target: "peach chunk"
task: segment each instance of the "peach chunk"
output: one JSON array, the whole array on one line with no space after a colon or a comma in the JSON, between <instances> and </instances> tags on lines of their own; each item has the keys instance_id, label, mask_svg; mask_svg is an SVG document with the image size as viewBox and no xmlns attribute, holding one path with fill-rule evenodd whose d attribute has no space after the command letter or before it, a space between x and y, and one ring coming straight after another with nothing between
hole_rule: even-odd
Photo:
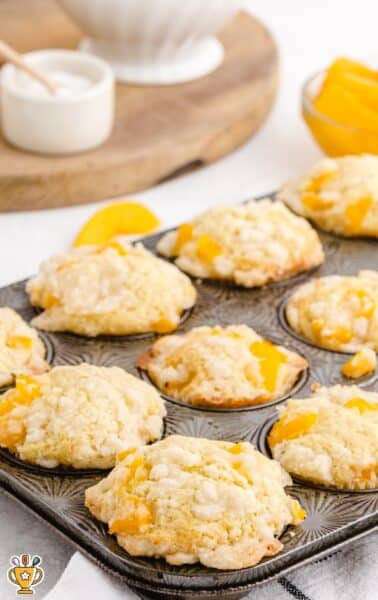
<instances>
[{"instance_id":1,"label":"peach chunk","mask_svg":"<svg viewBox=\"0 0 378 600\"><path fill-rule=\"evenodd\" d=\"M177 236L175 244L173 250L173 254L176 255L179 253L183 245L184 245L192 239L192 231L193 229L191 225L184 223L178 227L177 232Z\"/></svg>"},{"instance_id":2,"label":"peach chunk","mask_svg":"<svg viewBox=\"0 0 378 600\"><path fill-rule=\"evenodd\" d=\"M308 432L317 421L318 417L316 413L305 413L287 422L283 419L276 422L271 429L268 439L269 445L272 447L285 440L294 439Z\"/></svg>"},{"instance_id":3,"label":"peach chunk","mask_svg":"<svg viewBox=\"0 0 378 600\"><path fill-rule=\"evenodd\" d=\"M358 352L342 366L341 371L343 375L349 378L355 379L363 376L375 370L377 366L377 360L375 352L371 349L367 348L363 348Z\"/></svg>"},{"instance_id":4,"label":"peach chunk","mask_svg":"<svg viewBox=\"0 0 378 600\"><path fill-rule=\"evenodd\" d=\"M275 345L267 341L258 341L251 344L250 351L259 361L260 371L264 382L264 386L267 391L272 392L274 391L277 385L278 376L280 368L287 360L287 356L280 351Z\"/></svg>"},{"instance_id":5,"label":"peach chunk","mask_svg":"<svg viewBox=\"0 0 378 600\"><path fill-rule=\"evenodd\" d=\"M218 256L222 253L222 249L218 243L212 238L206 234L202 234L198 239L197 244L197 254L199 258L205 262L211 262Z\"/></svg>"},{"instance_id":6,"label":"peach chunk","mask_svg":"<svg viewBox=\"0 0 378 600\"><path fill-rule=\"evenodd\" d=\"M7 346L13 349L31 349L33 345L33 341L32 338L25 336L10 336L7 340Z\"/></svg>"}]
</instances>

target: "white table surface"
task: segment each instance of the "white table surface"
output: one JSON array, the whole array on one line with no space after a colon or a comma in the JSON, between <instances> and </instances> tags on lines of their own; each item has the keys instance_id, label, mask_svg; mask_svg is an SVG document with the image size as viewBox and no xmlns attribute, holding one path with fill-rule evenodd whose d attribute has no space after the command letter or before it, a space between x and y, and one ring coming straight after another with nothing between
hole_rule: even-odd
<instances>
[{"instance_id":1,"label":"white table surface","mask_svg":"<svg viewBox=\"0 0 378 600\"><path fill-rule=\"evenodd\" d=\"M299 105L301 84L310 74L328 64L334 57L342 55L373 58L378 54L374 47L378 17L378 4L372 0L347 1L343 0L318 0L314 2L299 0L247 0L247 6L271 28L279 45L281 61L281 83L276 105L267 123L253 139L231 155L215 164L133 196L152 208L159 216L164 226L174 225L211 205L234 202L273 190L286 178L300 173L320 157L321 153L312 141L301 119ZM25 277L35 272L40 261L54 252L68 248L79 228L100 204L63 209L0 215L0 286ZM25 552L43 555L47 580L35 590L37 597L42 597L58 578L74 550L70 543L63 540L52 530L4 495L0 493L0 599L14 598L15 589L6 582L5 575L10 555Z\"/></svg>"}]
</instances>

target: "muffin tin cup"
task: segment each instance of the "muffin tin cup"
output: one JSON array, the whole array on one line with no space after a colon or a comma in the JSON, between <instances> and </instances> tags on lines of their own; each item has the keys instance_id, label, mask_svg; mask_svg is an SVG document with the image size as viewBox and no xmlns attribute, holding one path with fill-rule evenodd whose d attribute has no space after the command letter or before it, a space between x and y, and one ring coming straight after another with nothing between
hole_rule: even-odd
<instances>
[{"instance_id":1,"label":"muffin tin cup","mask_svg":"<svg viewBox=\"0 0 378 600\"><path fill-rule=\"evenodd\" d=\"M132 334L118 335L120 336L114 335L103 334L93 337L86 336L67 331L55 332L67 336L71 336L75 339L80 340L95 340L101 342L103 341L108 342L120 342L118 343L136 341L153 338L162 335L157 332L149 332ZM177 328L173 333L181 328L190 317L194 309L195 305L194 306L184 310L181 315ZM34 307L33 307L36 315L41 314L44 310ZM39 334L43 341L44 332L38 331Z\"/></svg>"},{"instance_id":2,"label":"muffin tin cup","mask_svg":"<svg viewBox=\"0 0 378 600\"><path fill-rule=\"evenodd\" d=\"M55 354L55 349L53 343L51 339L48 335L43 332L36 330L40 338L44 345L45 349L45 356L44 358L49 365L52 366ZM0 395L13 388L15 383L10 384L2 387L0 387Z\"/></svg>"},{"instance_id":3,"label":"muffin tin cup","mask_svg":"<svg viewBox=\"0 0 378 600\"><path fill-rule=\"evenodd\" d=\"M343 494L370 494L378 492L378 488L366 489L339 488L335 486L331 486L324 484L313 482L304 478L291 474L293 482L305 487L316 489L332 493ZM268 439L271 429L278 419L276 414L276 416L270 418L262 424L256 435L256 444L259 451L272 460L273 456L268 441Z\"/></svg>"},{"instance_id":4,"label":"muffin tin cup","mask_svg":"<svg viewBox=\"0 0 378 600\"><path fill-rule=\"evenodd\" d=\"M233 290L249 292L249 291L267 287L271 289L280 288L300 283L309 277L315 275L320 266L315 266L310 269L288 277L279 281L273 281L265 283L263 286L255 286L247 287L237 283L232 280L212 278L213 277L201 277L193 275L190 273L181 269L183 273L187 275L191 279L192 283L205 283L211 286ZM170 263L176 266L176 257L167 257L156 252L154 253L157 257ZM176 229L172 229L168 231L173 231Z\"/></svg>"},{"instance_id":5,"label":"muffin tin cup","mask_svg":"<svg viewBox=\"0 0 378 600\"><path fill-rule=\"evenodd\" d=\"M277 308L278 318L280 324L291 336L299 341L308 345L326 352L331 352L337 354L342 355L349 358L355 354L357 350L349 351L344 351L328 348L316 343L295 331L291 326L288 321L286 313L286 309L291 297L295 292L295 290L291 290L290 293L285 294L284 298L282 299Z\"/></svg>"},{"instance_id":6,"label":"muffin tin cup","mask_svg":"<svg viewBox=\"0 0 378 600\"><path fill-rule=\"evenodd\" d=\"M296 290L286 294L279 304L277 308L278 321L282 328L291 336L302 343L322 351L322 352L329 353L343 357L345 362L351 358L355 353L355 351L347 352L326 348L299 334L290 326L286 314L286 308L291 297ZM344 385L357 385L361 387L367 386L373 384L378 378L378 371L372 371L372 372L359 378L346 378L340 371L340 383Z\"/></svg>"},{"instance_id":7,"label":"muffin tin cup","mask_svg":"<svg viewBox=\"0 0 378 600\"><path fill-rule=\"evenodd\" d=\"M66 476L78 478L92 476L100 476L105 477L111 469L75 469L71 467L61 467L49 468L26 462L18 458L6 449L0 447L0 458L11 464L28 472L38 474L44 476L60 476L64 477Z\"/></svg>"},{"instance_id":8,"label":"muffin tin cup","mask_svg":"<svg viewBox=\"0 0 378 600\"><path fill-rule=\"evenodd\" d=\"M126 583L165 598L192 600L202 598L236 599L246 594L260 584L327 555L377 528L378 512L378 492L334 490L296 480L288 491L307 511L308 517L301 525L289 528L281 537L284 546L280 553L252 567L235 571L209 569L199 564L178 567L167 564L164 560L129 556L107 532L107 527L92 517L83 504L84 490L106 475L106 471L44 470L22 463L5 451L0 451L0 484L15 498L31 508L75 543L77 547L100 566ZM318 382L322 385L333 385L340 361L336 353L312 346L281 325L277 310L283 294L292 293L297 284L316 274L323 275L332 273L351 274L365 267L378 268L376 242L346 240L320 233L326 251L327 261L321 267L288 280L258 288L248 289L220 282L194 281L198 291L198 301L194 310L190 311L183 330L204 325L226 325L244 323L255 329L260 335L293 350L306 357L310 366L300 392L302 397L309 395L312 383ZM209 407L195 407L166 397L167 414L163 436L177 434L229 441L250 441L257 444L265 425L265 435L276 418L274 405L283 402L285 398L260 406L213 410ZM155 335L134 339L126 335L91 339L65 333L49 333L55 352L55 364L77 364L84 361L106 366L119 366L137 375L136 359L152 345ZM34 314L24 290L26 285L22 282L0 289L0 305L12 306L28 317ZM152 252L163 232L142 240ZM290 391L290 395L299 394L299 386ZM373 390L373 383L370 379L365 385Z\"/></svg>"},{"instance_id":9,"label":"muffin tin cup","mask_svg":"<svg viewBox=\"0 0 378 600\"><path fill-rule=\"evenodd\" d=\"M164 393L153 381L146 370L138 367L138 372L141 379L153 386L164 400L173 404L193 410L215 413L239 413L257 411L274 406L283 402L297 393L305 386L309 378L309 367L300 372L294 385L282 396L269 402L239 407L219 407L204 405L196 405L188 403L183 400L176 399Z\"/></svg>"},{"instance_id":10,"label":"muffin tin cup","mask_svg":"<svg viewBox=\"0 0 378 600\"><path fill-rule=\"evenodd\" d=\"M7 449L0 447L0 459L4 459L8 463L29 472L45 476L52 476L78 478L97 477L99 476L106 477L113 467L105 468L101 469L97 468L77 468L61 466L50 468L24 461L13 454ZM166 425L166 419L164 418L160 437L156 440L147 444L149 445L166 437L167 426Z\"/></svg>"}]
</instances>

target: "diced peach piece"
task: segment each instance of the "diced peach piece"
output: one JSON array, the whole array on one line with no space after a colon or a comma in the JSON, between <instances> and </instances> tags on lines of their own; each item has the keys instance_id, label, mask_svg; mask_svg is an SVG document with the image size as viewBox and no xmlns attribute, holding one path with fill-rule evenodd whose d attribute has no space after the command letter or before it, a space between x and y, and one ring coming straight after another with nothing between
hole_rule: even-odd
<instances>
[{"instance_id":1,"label":"diced peach piece","mask_svg":"<svg viewBox=\"0 0 378 600\"><path fill-rule=\"evenodd\" d=\"M354 379L359 378L369 373L374 371L377 367L377 358L375 353L372 349L364 348L359 351L350 359L342 366L341 371L344 376Z\"/></svg>"},{"instance_id":2,"label":"diced peach piece","mask_svg":"<svg viewBox=\"0 0 378 600\"><path fill-rule=\"evenodd\" d=\"M145 461L143 457L144 456L136 456L129 466L128 464L129 472L129 477L130 479L134 478L137 470L141 467L145 467Z\"/></svg>"},{"instance_id":3,"label":"diced peach piece","mask_svg":"<svg viewBox=\"0 0 378 600\"><path fill-rule=\"evenodd\" d=\"M25 375L18 375L16 378L16 387L14 392L17 404L28 404L33 400L40 395L41 391L41 387L38 381L36 381L33 377Z\"/></svg>"},{"instance_id":4,"label":"diced peach piece","mask_svg":"<svg viewBox=\"0 0 378 600\"><path fill-rule=\"evenodd\" d=\"M40 393L40 385L32 377L21 375L16 377L16 387L12 391L8 392L5 400L0 401L0 445L12 449L22 442L25 436L25 428L21 420L16 427L16 419L10 413L19 406L28 406ZM12 424L10 428L10 423Z\"/></svg>"},{"instance_id":5,"label":"diced peach piece","mask_svg":"<svg viewBox=\"0 0 378 600\"><path fill-rule=\"evenodd\" d=\"M237 455L243 452L243 443L241 442L237 442L239 443L236 443L229 449L228 450L229 453Z\"/></svg>"},{"instance_id":6,"label":"diced peach piece","mask_svg":"<svg viewBox=\"0 0 378 600\"><path fill-rule=\"evenodd\" d=\"M264 386L267 391L272 392L275 390L277 383L279 371L281 367L287 360L287 356L283 353L273 344L267 341L258 341L251 344L250 351L259 361L260 372L264 382Z\"/></svg>"},{"instance_id":7,"label":"diced peach piece","mask_svg":"<svg viewBox=\"0 0 378 600\"><path fill-rule=\"evenodd\" d=\"M134 513L126 518L114 521L111 526L109 530L109 534L135 535L139 533L142 527L151 523L152 523L152 518L146 514L145 515Z\"/></svg>"},{"instance_id":8,"label":"diced peach piece","mask_svg":"<svg viewBox=\"0 0 378 600\"><path fill-rule=\"evenodd\" d=\"M177 232L177 236L175 244L173 250L173 254L176 255L178 254L182 247L185 244L192 239L192 235L193 229L192 225L185 223L178 227Z\"/></svg>"},{"instance_id":9,"label":"diced peach piece","mask_svg":"<svg viewBox=\"0 0 378 600\"><path fill-rule=\"evenodd\" d=\"M109 531L111 534L132 535L136 535L140 532L142 528L152 523L153 521L153 516L152 511L147 502L136 496L128 495L125 500L125 512L127 516L121 519L117 519L111 523Z\"/></svg>"},{"instance_id":10,"label":"diced peach piece","mask_svg":"<svg viewBox=\"0 0 378 600\"><path fill-rule=\"evenodd\" d=\"M320 319L316 319L311 322L311 327L312 333L315 338L315 340L319 342L322 338L324 325L324 321Z\"/></svg>"},{"instance_id":11,"label":"diced peach piece","mask_svg":"<svg viewBox=\"0 0 378 600\"><path fill-rule=\"evenodd\" d=\"M17 406L30 404L40 393L40 385L31 377L23 375L18 375L16 378L16 388L7 393L7 397L3 400L0 400L0 417L12 411Z\"/></svg>"},{"instance_id":12,"label":"diced peach piece","mask_svg":"<svg viewBox=\"0 0 378 600\"><path fill-rule=\"evenodd\" d=\"M365 483L370 481L376 477L377 471L377 466L378 465L374 464L363 468L358 472L354 478L354 481L359 482Z\"/></svg>"},{"instance_id":13,"label":"diced peach piece","mask_svg":"<svg viewBox=\"0 0 378 600\"><path fill-rule=\"evenodd\" d=\"M351 233L358 233L369 210L373 204L372 198L368 197L363 197L352 203L348 204L345 210L348 223L348 228Z\"/></svg>"},{"instance_id":14,"label":"diced peach piece","mask_svg":"<svg viewBox=\"0 0 378 600\"><path fill-rule=\"evenodd\" d=\"M295 500L292 506L292 515L294 520L294 524L298 524L301 522L306 518L307 514L306 510L302 508L298 501L296 500Z\"/></svg>"},{"instance_id":15,"label":"diced peach piece","mask_svg":"<svg viewBox=\"0 0 378 600\"><path fill-rule=\"evenodd\" d=\"M367 401L364 399L357 397L347 401L344 405L344 407L349 408L357 408L360 413L362 414L367 411L373 411L378 410L378 405L372 404Z\"/></svg>"},{"instance_id":16,"label":"diced peach piece","mask_svg":"<svg viewBox=\"0 0 378 600\"><path fill-rule=\"evenodd\" d=\"M319 342L330 340L336 341L343 344L350 342L353 336L353 332L349 329L342 326L338 326L334 327L332 331L325 333L324 330L324 322L319 319L315 319L311 325L313 334L316 340Z\"/></svg>"},{"instance_id":17,"label":"diced peach piece","mask_svg":"<svg viewBox=\"0 0 378 600\"><path fill-rule=\"evenodd\" d=\"M333 201L325 200L319 196L322 190L323 185L334 177L334 171L330 171L321 174L312 178L301 197L302 202L305 206L311 210L319 211L326 210L332 207L334 203Z\"/></svg>"},{"instance_id":18,"label":"diced peach piece","mask_svg":"<svg viewBox=\"0 0 378 600\"><path fill-rule=\"evenodd\" d=\"M247 483L253 483L253 479L251 475L247 470L244 464L238 462L233 464L233 468L249 482Z\"/></svg>"},{"instance_id":19,"label":"diced peach piece","mask_svg":"<svg viewBox=\"0 0 378 600\"><path fill-rule=\"evenodd\" d=\"M306 413L295 418L288 422L283 419L280 420L275 423L272 428L268 438L269 444L272 447L284 440L294 439L308 432L317 421L318 417L316 413Z\"/></svg>"},{"instance_id":20,"label":"diced peach piece","mask_svg":"<svg viewBox=\"0 0 378 600\"><path fill-rule=\"evenodd\" d=\"M14 419L12 425L12 429L8 428L8 424L5 420L5 424L0 418L0 446L8 448L9 450L13 450L20 444L24 441L26 432L23 423L21 422L18 423L18 427L16 429Z\"/></svg>"},{"instance_id":21,"label":"diced peach piece","mask_svg":"<svg viewBox=\"0 0 378 600\"><path fill-rule=\"evenodd\" d=\"M7 398L8 399L0 401L0 417L5 415L12 411L15 408L16 404L13 398L13 393L12 396Z\"/></svg>"},{"instance_id":22,"label":"diced peach piece","mask_svg":"<svg viewBox=\"0 0 378 600\"><path fill-rule=\"evenodd\" d=\"M48 309L58 305L59 303L59 299L55 296L53 294L45 293L42 298L41 305L42 306L46 309Z\"/></svg>"},{"instance_id":23,"label":"diced peach piece","mask_svg":"<svg viewBox=\"0 0 378 600\"><path fill-rule=\"evenodd\" d=\"M118 462L119 462L123 461L126 457L135 452L136 450L135 448L131 448L123 451L117 454L116 458Z\"/></svg>"},{"instance_id":24,"label":"diced peach piece","mask_svg":"<svg viewBox=\"0 0 378 600\"><path fill-rule=\"evenodd\" d=\"M243 335L239 334L241 333L235 332L230 332L229 334L228 332L228 337L236 339L243 339Z\"/></svg>"},{"instance_id":25,"label":"diced peach piece","mask_svg":"<svg viewBox=\"0 0 378 600\"><path fill-rule=\"evenodd\" d=\"M353 332L349 329L345 327L341 326L335 328L331 335L332 338L337 340L339 342L344 344L349 343L353 336Z\"/></svg>"},{"instance_id":26,"label":"diced peach piece","mask_svg":"<svg viewBox=\"0 0 378 600\"><path fill-rule=\"evenodd\" d=\"M333 179L335 175L335 171L327 171L316 176L312 177L311 181L306 187L306 191L316 193L320 193L324 184Z\"/></svg>"},{"instance_id":27,"label":"diced peach piece","mask_svg":"<svg viewBox=\"0 0 378 600\"><path fill-rule=\"evenodd\" d=\"M20 348L25 349L31 349L33 344L33 342L32 338L25 336L10 336L7 340L7 346L11 348L18 349Z\"/></svg>"},{"instance_id":28,"label":"diced peach piece","mask_svg":"<svg viewBox=\"0 0 378 600\"><path fill-rule=\"evenodd\" d=\"M164 333L168 333L173 331L176 329L177 325L168 319L163 317L156 321L153 325L153 329L155 332L163 334Z\"/></svg>"},{"instance_id":29,"label":"diced peach piece","mask_svg":"<svg viewBox=\"0 0 378 600\"><path fill-rule=\"evenodd\" d=\"M352 289L346 292L346 300L355 300L358 307L358 316L362 317L369 318L374 314L376 308L376 304L375 300L372 295L364 290Z\"/></svg>"},{"instance_id":30,"label":"diced peach piece","mask_svg":"<svg viewBox=\"0 0 378 600\"><path fill-rule=\"evenodd\" d=\"M305 192L301 198L302 204L307 208L314 211L323 211L333 207L334 203L333 201L325 200L323 199L315 193Z\"/></svg>"},{"instance_id":31,"label":"diced peach piece","mask_svg":"<svg viewBox=\"0 0 378 600\"><path fill-rule=\"evenodd\" d=\"M222 253L222 249L216 241L206 234L202 234L198 239L197 244L197 254L199 258L205 262L211 262L218 256Z\"/></svg>"}]
</instances>

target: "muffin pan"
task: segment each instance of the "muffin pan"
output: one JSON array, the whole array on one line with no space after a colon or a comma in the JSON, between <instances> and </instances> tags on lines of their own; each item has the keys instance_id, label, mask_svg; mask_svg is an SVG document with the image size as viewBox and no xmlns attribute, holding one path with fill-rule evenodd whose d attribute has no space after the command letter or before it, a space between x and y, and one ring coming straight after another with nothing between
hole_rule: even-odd
<instances>
[{"instance_id":1,"label":"muffin pan","mask_svg":"<svg viewBox=\"0 0 378 600\"><path fill-rule=\"evenodd\" d=\"M308 517L301 525L287 530L281 538L285 548L277 555L264 560L256 566L237 571L220 571L206 568L199 564L175 567L161 560L130 556L118 546L115 539L108 535L106 526L92 518L84 505L84 490L95 483L106 473L40 469L26 465L3 450L0 454L0 486L53 525L82 551L100 566L146 594L154 593L163 598L190 599L219 597L229 599L241 598L257 585L331 553L349 542L378 528L378 493L339 491L296 480L290 490L307 511ZM247 324L263 336L281 344L305 357L309 363L308 371L292 390L297 397L305 397L314 382L326 385L352 383L341 375L340 368L349 355L319 348L298 337L283 321L283 303L298 284L313 276L332 274L353 274L364 268L378 269L377 243L371 240L348 240L320 233L327 259L323 265L310 273L260 289L246 289L211 281L195 282L198 292L198 301L188 318L180 324L179 332L203 325ZM266 436L276 417L275 405L284 399L257 407L214 410L189 405L167 398L167 413L164 435L177 434L232 441L252 441L266 454ZM151 346L151 338L130 337L89 339L65 333L47 334L54 351L53 365L76 364L84 361L103 366L119 366L135 374L140 374L135 365L137 358ZM25 281L0 289L0 305L12 306L28 321L35 315L25 292ZM361 382L353 381L371 390L378 390L375 375ZM153 251L161 233L144 239L146 246Z\"/></svg>"}]
</instances>

